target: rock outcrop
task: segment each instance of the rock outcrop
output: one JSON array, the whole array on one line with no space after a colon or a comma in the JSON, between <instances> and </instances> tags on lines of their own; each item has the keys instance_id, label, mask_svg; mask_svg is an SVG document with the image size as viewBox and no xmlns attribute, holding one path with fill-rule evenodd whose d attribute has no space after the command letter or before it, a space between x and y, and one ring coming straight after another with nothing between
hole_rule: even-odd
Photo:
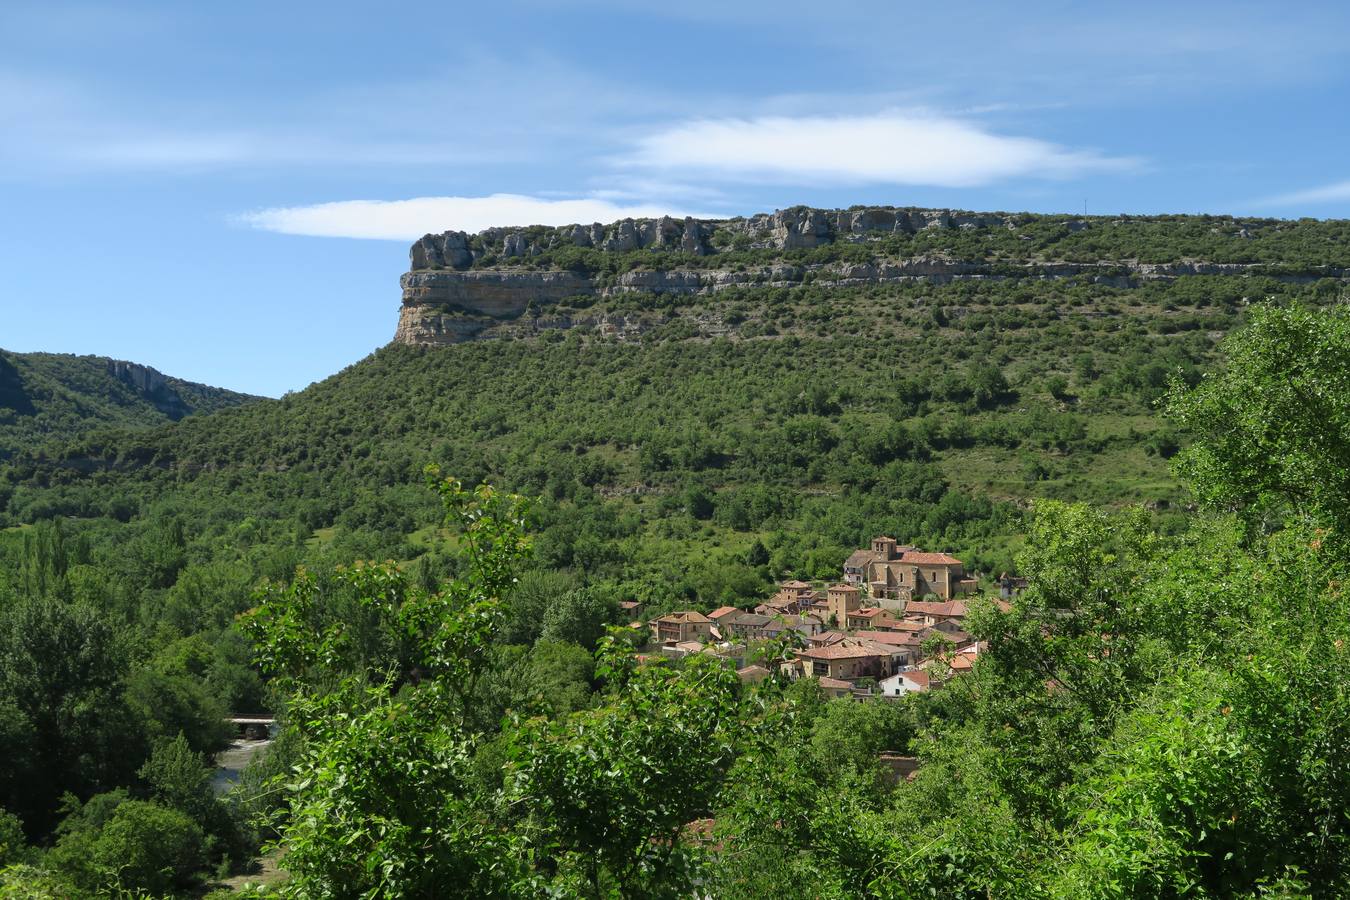
<instances>
[{"instance_id":1,"label":"rock outcrop","mask_svg":"<svg viewBox=\"0 0 1350 900\"><path fill-rule=\"evenodd\" d=\"M553 227L494 228L472 235L457 231L426 235L411 246L411 270L402 277L403 305L395 341L417 344L446 344L474 338L498 322L534 313L572 299L608 297L630 292L691 295L749 286L847 286L925 281L937 284L970 279L1082 279L1118 287L1185 276L1272 274L1259 266L1186 260L1162 264L1140 264L1130 260L1093 263L962 260L939 254L891 258L881 251L869 262L800 263L772 256L842 244L882 244L888 235L912 235L929 229L1016 229L1036 219L1029 215L890 207L859 207L837 211L795 207L770 213L723 220L659 218ZM718 267L718 254L749 250L768 262L747 266L744 254L734 264ZM616 273L596 274L598 254L628 254ZM1321 277L1346 278L1341 269L1271 276L1309 282ZM1089 226L1084 220L1066 219L1060 224L1071 233Z\"/></svg>"},{"instance_id":2,"label":"rock outcrop","mask_svg":"<svg viewBox=\"0 0 1350 900\"><path fill-rule=\"evenodd\" d=\"M135 390L143 398L152 404L172 420L177 420L191 413L191 408L173 388L167 376L153 368L135 363L117 360L108 360L108 373Z\"/></svg>"}]
</instances>

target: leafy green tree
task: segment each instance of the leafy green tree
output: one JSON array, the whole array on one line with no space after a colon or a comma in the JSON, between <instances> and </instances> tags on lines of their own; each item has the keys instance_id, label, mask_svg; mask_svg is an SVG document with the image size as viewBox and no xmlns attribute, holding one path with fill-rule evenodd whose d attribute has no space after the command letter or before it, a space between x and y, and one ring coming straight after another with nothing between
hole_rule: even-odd
<instances>
[{"instance_id":1,"label":"leafy green tree","mask_svg":"<svg viewBox=\"0 0 1350 900\"><path fill-rule=\"evenodd\" d=\"M0 807L0 869L30 860L32 854L23 830L23 825L17 816Z\"/></svg>"},{"instance_id":2,"label":"leafy green tree","mask_svg":"<svg viewBox=\"0 0 1350 900\"><path fill-rule=\"evenodd\" d=\"M556 716L586 708L590 702L596 662L590 652L575 644L542 638L531 650L526 660L523 682L524 691L536 708L541 708Z\"/></svg>"},{"instance_id":3,"label":"leafy green tree","mask_svg":"<svg viewBox=\"0 0 1350 900\"><path fill-rule=\"evenodd\" d=\"M593 590L581 589L569 592L557 598L544 612L541 640L576 644L590 650L605 632L606 627L614 622L617 616L617 607L611 599Z\"/></svg>"},{"instance_id":4,"label":"leafy green tree","mask_svg":"<svg viewBox=\"0 0 1350 900\"><path fill-rule=\"evenodd\" d=\"M203 835L197 825L184 813L143 801L129 800L119 806L91 843L85 868L77 877L85 886L102 891L111 888L162 895L189 884L200 866Z\"/></svg>"},{"instance_id":5,"label":"leafy green tree","mask_svg":"<svg viewBox=\"0 0 1350 900\"><path fill-rule=\"evenodd\" d=\"M547 612L560 598L577 590L579 586L576 578L571 574L559 572L532 570L522 574L503 602L504 621L500 633L500 639L506 644L532 644L540 636Z\"/></svg>"},{"instance_id":6,"label":"leafy green tree","mask_svg":"<svg viewBox=\"0 0 1350 900\"><path fill-rule=\"evenodd\" d=\"M210 692L204 680L181 674L170 674L143 666L130 674L126 681L126 700L137 717L142 733L153 739L167 740L176 735L186 735L189 745L198 752L211 753L224 748L229 739L230 725L225 720L229 711L224 703Z\"/></svg>"},{"instance_id":7,"label":"leafy green tree","mask_svg":"<svg viewBox=\"0 0 1350 900\"><path fill-rule=\"evenodd\" d=\"M296 897L352 892L409 897L504 895L520 875L509 834L504 834L472 768L476 688L492 658L491 641L501 619L501 601L525 552L522 502L484 486L470 493L453 479L435 482L461 538L462 574L434 595L414 586L394 567L369 566L342 573L356 597L386 628L412 636L407 669L370 670L338 622L318 633L305 626L314 594L304 588L270 592L249 622L265 666L292 689L291 720L303 724L304 748L287 786L288 803L277 823L291 876L282 890Z\"/></svg>"},{"instance_id":8,"label":"leafy green tree","mask_svg":"<svg viewBox=\"0 0 1350 900\"><path fill-rule=\"evenodd\" d=\"M1221 371L1209 373L1192 391L1183 383L1173 385L1168 408L1180 425L1196 436L1195 442L1178 456L1179 468L1202 499L1219 508L1245 510L1255 515L1298 513L1338 527L1343 534L1350 523L1350 315L1344 308L1317 312L1296 305L1253 310L1249 326L1229 336L1223 343L1229 362Z\"/></svg>"},{"instance_id":9,"label":"leafy green tree","mask_svg":"<svg viewBox=\"0 0 1350 900\"><path fill-rule=\"evenodd\" d=\"M180 733L175 739L160 742L137 774L150 786L152 799L167 807L181 811L200 824L208 823L217 804L210 782L210 775L203 756L193 750L185 737Z\"/></svg>"},{"instance_id":10,"label":"leafy green tree","mask_svg":"<svg viewBox=\"0 0 1350 900\"><path fill-rule=\"evenodd\" d=\"M616 891L623 896L675 896L690 888L693 865L681 833L692 820L711 812L725 773L735 759L741 736L739 721L726 710L736 701L737 681L733 672L719 661L696 657L680 671L657 663L634 668L628 649L607 639L600 649L598 674L610 681L614 690L604 705L558 720L532 719L515 736L513 796L529 805L532 840L555 861L561 879L593 897Z\"/></svg>"},{"instance_id":11,"label":"leafy green tree","mask_svg":"<svg viewBox=\"0 0 1350 900\"><path fill-rule=\"evenodd\" d=\"M7 766L0 766L0 788L4 806L20 815L34 834L45 834L55 822L56 801L67 791L83 796L127 782L144 755L140 724L125 701L122 681L128 668L128 650L113 621L89 605L34 598L0 610L0 728L12 742L6 746Z\"/></svg>"}]
</instances>

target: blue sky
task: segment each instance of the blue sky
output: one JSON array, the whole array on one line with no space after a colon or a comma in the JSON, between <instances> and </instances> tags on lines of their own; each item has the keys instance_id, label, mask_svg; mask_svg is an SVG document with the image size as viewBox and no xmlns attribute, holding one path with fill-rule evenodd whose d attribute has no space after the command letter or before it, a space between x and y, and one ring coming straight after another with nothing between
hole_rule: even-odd
<instances>
[{"instance_id":1,"label":"blue sky","mask_svg":"<svg viewBox=\"0 0 1350 900\"><path fill-rule=\"evenodd\" d=\"M109 355L145 363L180 377L273 396L308 385L361 358L393 336L408 240L428 230L614 219L625 214L746 214L801 203L828 206L868 203L1061 212L1204 212L1291 217L1350 217L1350 157L1346 152L1350 6L1336 3L1086 3L742 2L587 0L386 6L366 3L69 3L0 1L0 348Z\"/></svg>"}]
</instances>

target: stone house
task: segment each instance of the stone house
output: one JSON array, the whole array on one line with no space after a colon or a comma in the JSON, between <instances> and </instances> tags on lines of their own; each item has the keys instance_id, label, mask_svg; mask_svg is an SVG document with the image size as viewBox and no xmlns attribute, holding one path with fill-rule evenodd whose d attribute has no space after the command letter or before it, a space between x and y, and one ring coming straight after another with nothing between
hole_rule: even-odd
<instances>
[{"instance_id":1,"label":"stone house","mask_svg":"<svg viewBox=\"0 0 1350 900\"><path fill-rule=\"evenodd\" d=\"M761 682L769 678L772 674L769 669L759 665L751 665L738 669L736 673L739 680L742 684L753 684Z\"/></svg>"},{"instance_id":2,"label":"stone house","mask_svg":"<svg viewBox=\"0 0 1350 900\"><path fill-rule=\"evenodd\" d=\"M744 639L761 639L766 637L765 630L774 620L772 616L745 612L738 612L737 614L727 616L719 622L719 628L725 637L735 636Z\"/></svg>"},{"instance_id":3,"label":"stone house","mask_svg":"<svg viewBox=\"0 0 1350 900\"><path fill-rule=\"evenodd\" d=\"M774 617L763 629L763 639L775 639L781 636L785 631L795 631L804 639L809 639L821 633L824 629L823 623L818 616L808 613L800 614L785 614Z\"/></svg>"},{"instance_id":4,"label":"stone house","mask_svg":"<svg viewBox=\"0 0 1350 900\"><path fill-rule=\"evenodd\" d=\"M710 618L696 611L683 611L663 615L649 622L653 642L662 644L689 641L705 641L709 639L713 623Z\"/></svg>"},{"instance_id":5,"label":"stone house","mask_svg":"<svg viewBox=\"0 0 1350 900\"><path fill-rule=\"evenodd\" d=\"M853 686L851 682L826 676L821 676L816 679L820 687L825 694L832 699L850 699L853 695Z\"/></svg>"},{"instance_id":6,"label":"stone house","mask_svg":"<svg viewBox=\"0 0 1350 900\"><path fill-rule=\"evenodd\" d=\"M832 644L794 651L803 666L803 675L815 677L827 677L842 680L852 680L865 677L881 678L891 675L897 667L896 657L904 652L896 648L868 641L846 638Z\"/></svg>"},{"instance_id":7,"label":"stone house","mask_svg":"<svg viewBox=\"0 0 1350 900\"><path fill-rule=\"evenodd\" d=\"M912 598L933 595L945 600L974 592L977 587L977 580L966 575L962 561L948 554L923 552L912 547L898 545L893 538L883 536L873 539L871 549L854 551L844 563L844 581L864 592L868 600L879 601L875 604L897 609Z\"/></svg>"},{"instance_id":8,"label":"stone house","mask_svg":"<svg viewBox=\"0 0 1350 900\"><path fill-rule=\"evenodd\" d=\"M906 617L915 621L922 621L926 626L937 627L946 624L954 626L942 630L958 630L968 612L968 606L964 601L954 600L941 602L921 601L912 601L906 606L905 613Z\"/></svg>"},{"instance_id":9,"label":"stone house","mask_svg":"<svg viewBox=\"0 0 1350 900\"><path fill-rule=\"evenodd\" d=\"M900 622L891 611L878 607L863 607L847 614L846 627L851 630L856 629L883 629L889 624Z\"/></svg>"},{"instance_id":10,"label":"stone house","mask_svg":"<svg viewBox=\"0 0 1350 900\"><path fill-rule=\"evenodd\" d=\"M828 588L826 605L827 619L832 619L837 627L846 628L847 624L848 614L861 608L861 591L857 586L848 584L837 584Z\"/></svg>"}]
</instances>

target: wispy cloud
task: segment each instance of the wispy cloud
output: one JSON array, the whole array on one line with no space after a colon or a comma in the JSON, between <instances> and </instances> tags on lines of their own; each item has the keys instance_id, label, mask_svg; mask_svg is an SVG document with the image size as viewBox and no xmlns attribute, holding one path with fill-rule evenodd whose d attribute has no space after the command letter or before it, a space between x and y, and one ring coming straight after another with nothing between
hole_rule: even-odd
<instances>
[{"instance_id":1,"label":"wispy cloud","mask_svg":"<svg viewBox=\"0 0 1350 900\"><path fill-rule=\"evenodd\" d=\"M474 232L495 226L562 225L577 223L608 222L627 217L643 217L700 215L657 204L620 204L601 198L551 198L501 193L479 197L423 197L392 201L364 200L344 201L305 206L264 209L236 217L241 223L264 230L298 235L398 240L413 240L427 233L453 229Z\"/></svg>"},{"instance_id":2,"label":"wispy cloud","mask_svg":"<svg viewBox=\"0 0 1350 900\"><path fill-rule=\"evenodd\" d=\"M1314 204L1344 201L1350 201L1350 180L1344 180L1312 188L1278 195L1266 198L1261 204L1273 206L1289 206L1303 204Z\"/></svg>"},{"instance_id":3,"label":"wispy cloud","mask_svg":"<svg viewBox=\"0 0 1350 900\"><path fill-rule=\"evenodd\" d=\"M707 119L685 122L638 139L634 151L618 159L619 165L686 174L701 173L724 178L748 178L761 181L824 184L880 183L970 188L1012 178L1065 178L1093 172L1132 170L1140 165L1139 159L1106 156L1092 150L1071 148L1034 138L996 134L972 121L930 113L890 111L871 115L835 117L817 116Z\"/></svg>"}]
</instances>

